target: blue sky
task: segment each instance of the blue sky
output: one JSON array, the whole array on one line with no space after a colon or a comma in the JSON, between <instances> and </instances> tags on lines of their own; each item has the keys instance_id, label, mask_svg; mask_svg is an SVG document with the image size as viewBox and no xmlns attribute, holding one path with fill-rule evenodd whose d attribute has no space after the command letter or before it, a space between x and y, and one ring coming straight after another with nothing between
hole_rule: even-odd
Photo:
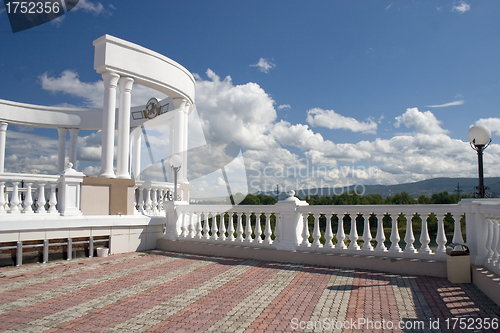
<instances>
[{"instance_id":1,"label":"blue sky","mask_svg":"<svg viewBox=\"0 0 500 333\"><path fill-rule=\"evenodd\" d=\"M464 1L278 1L82 1L79 5L60 20L18 33L12 33L5 10L0 9L0 99L44 105L71 105L81 107L99 107L100 77L93 68L93 40L108 34L130 41L160 53L180 63L198 77L197 107L207 139L234 141L243 148L249 180L254 180L251 190L279 184L284 188L346 185L351 170L351 183L390 184L440 177L474 177L477 172L476 157L467 142L467 132L471 124L482 123L492 129L493 141L485 156L486 176L500 176L500 117L499 113L500 97L500 1ZM13 151L19 142L21 129L10 127L7 145ZM34 140L43 135L55 145L56 130L36 130L29 132ZM308 176L295 179L282 170L293 168L308 168ZM22 165L41 163L41 157L25 152ZM134 89L136 104L145 104L149 92ZM6 167L13 171L23 171L18 161L7 160ZM91 174L96 169L84 169L93 164L82 155L81 169ZM91 142L91 133L81 133L81 145ZM220 124L220 119L237 119L228 123ZM217 100L216 109L208 102ZM47 166L34 169L51 170ZM47 147L46 156L53 154Z\"/></svg>"}]
</instances>

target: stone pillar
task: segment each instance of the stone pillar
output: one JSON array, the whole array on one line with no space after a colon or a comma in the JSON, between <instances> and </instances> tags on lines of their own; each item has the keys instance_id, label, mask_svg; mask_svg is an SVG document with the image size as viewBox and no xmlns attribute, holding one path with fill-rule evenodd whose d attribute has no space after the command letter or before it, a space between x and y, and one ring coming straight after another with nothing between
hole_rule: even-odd
<instances>
[{"instance_id":1,"label":"stone pillar","mask_svg":"<svg viewBox=\"0 0 500 333\"><path fill-rule=\"evenodd\" d=\"M101 163L101 168L100 177L115 178L113 167L114 139L115 122L116 102L116 89L119 77L119 74L107 72L102 74L104 85L103 121L102 122L102 140Z\"/></svg>"},{"instance_id":2,"label":"stone pillar","mask_svg":"<svg viewBox=\"0 0 500 333\"><path fill-rule=\"evenodd\" d=\"M302 244L303 216L298 210L298 206L308 206L308 203L304 201L300 201L298 198L294 197L295 191L289 191L289 197L284 200L280 201L275 205L279 214L279 218L276 224L275 231L276 239L275 243L278 250L295 251Z\"/></svg>"},{"instance_id":3,"label":"stone pillar","mask_svg":"<svg viewBox=\"0 0 500 333\"><path fill-rule=\"evenodd\" d=\"M6 139L6 132L8 124L9 123L4 122L0 122L0 173L4 172L5 157ZM3 196L3 191L2 194Z\"/></svg>"},{"instance_id":4,"label":"stone pillar","mask_svg":"<svg viewBox=\"0 0 500 333\"><path fill-rule=\"evenodd\" d=\"M76 171L77 153L77 141L79 129L77 128L71 128L70 130L69 128L70 136L70 144L69 157L69 161L73 166Z\"/></svg>"},{"instance_id":5,"label":"stone pillar","mask_svg":"<svg viewBox=\"0 0 500 333\"><path fill-rule=\"evenodd\" d=\"M59 194L58 207L59 211L62 216L77 216L82 215L81 208L80 210L81 201L80 197L81 193L81 186L85 175L76 171L76 170L72 168L72 163L70 162L67 167L62 173L58 180L59 186Z\"/></svg>"},{"instance_id":6,"label":"stone pillar","mask_svg":"<svg viewBox=\"0 0 500 333\"><path fill-rule=\"evenodd\" d=\"M58 166L57 164L58 169L58 173L62 172L64 170L65 166L65 159L66 139L67 131L69 131L65 128L59 128L57 129L59 137L58 146Z\"/></svg>"},{"instance_id":7,"label":"stone pillar","mask_svg":"<svg viewBox=\"0 0 500 333\"><path fill-rule=\"evenodd\" d=\"M141 130L140 128L136 128L132 133L132 162L131 164L132 168L132 172L134 176L134 179L139 180L140 175L140 171L141 145L142 141Z\"/></svg>"},{"instance_id":8,"label":"stone pillar","mask_svg":"<svg viewBox=\"0 0 500 333\"><path fill-rule=\"evenodd\" d=\"M120 101L118 120L118 132L117 155L117 165L116 178L130 179L128 164L129 160L130 124L131 91L134 80L129 77L122 77L119 79Z\"/></svg>"}]
</instances>

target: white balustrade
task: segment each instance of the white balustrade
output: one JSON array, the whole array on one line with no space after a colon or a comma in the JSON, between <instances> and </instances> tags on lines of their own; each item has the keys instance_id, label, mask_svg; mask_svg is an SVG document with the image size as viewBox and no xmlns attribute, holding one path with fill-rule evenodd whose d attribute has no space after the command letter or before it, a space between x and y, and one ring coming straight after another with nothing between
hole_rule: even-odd
<instances>
[{"instance_id":1,"label":"white balustrade","mask_svg":"<svg viewBox=\"0 0 500 333\"><path fill-rule=\"evenodd\" d=\"M164 201L168 199L167 193L172 190L173 192L173 184L168 182L146 181L136 181L135 187L138 191L137 200L135 203L136 208L135 212L143 215L154 216L164 216L165 212Z\"/></svg>"},{"instance_id":2,"label":"white balustrade","mask_svg":"<svg viewBox=\"0 0 500 333\"><path fill-rule=\"evenodd\" d=\"M57 192L60 176L58 175L43 175L29 174L7 173L2 173L0 176L0 214L45 214L43 213L60 214L57 207L58 197ZM48 196L48 201L45 200ZM33 218L37 217L34 215Z\"/></svg>"},{"instance_id":3,"label":"white balustrade","mask_svg":"<svg viewBox=\"0 0 500 333\"><path fill-rule=\"evenodd\" d=\"M393 257L435 259L443 260L447 241L444 225L445 218L450 212L455 220L460 220L464 210L458 205L375 206L300 206L296 209L301 217L296 230L299 234L295 250L343 253L356 253L374 256L380 255ZM178 214L183 214L180 236L193 241L214 242L225 244L243 243L252 247L277 247L281 241L276 225L282 216L279 205L269 206L249 206L187 205L177 205ZM498 251L498 236L492 231L489 246L493 259L493 253L497 254L495 264L499 266ZM386 247L386 236L384 232L384 216L391 220L390 248ZM405 219L406 231L403 239L400 238L398 227L398 218ZM417 220L421 220L418 250L415 243L417 238L414 231ZM429 216L434 222L433 227L437 234L432 240L429 234ZM344 221L350 218L350 231L347 238L344 228ZM356 219L363 226L362 235L358 234ZM461 231L446 230L449 235L453 231L457 240ZM337 218L336 234L332 233L334 225L332 220ZM308 241L312 231L312 244ZM454 223L454 228L459 227L460 223ZM295 230L293 226L289 225L290 230ZM437 244L432 249L430 244ZM264 220L266 224L262 232ZM397 207L399 212L393 211ZM498 222L495 227L500 228Z\"/></svg>"}]
</instances>

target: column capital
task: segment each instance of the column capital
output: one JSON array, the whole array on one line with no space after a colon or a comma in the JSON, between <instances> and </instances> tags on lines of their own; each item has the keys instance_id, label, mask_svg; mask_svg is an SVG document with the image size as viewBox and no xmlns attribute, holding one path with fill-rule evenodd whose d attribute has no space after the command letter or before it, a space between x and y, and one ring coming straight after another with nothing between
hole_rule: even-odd
<instances>
[{"instance_id":1,"label":"column capital","mask_svg":"<svg viewBox=\"0 0 500 333\"><path fill-rule=\"evenodd\" d=\"M127 92L131 92L134 81L134 79L130 77L120 77L119 81L118 81L120 93Z\"/></svg>"},{"instance_id":2,"label":"column capital","mask_svg":"<svg viewBox=\"0 0 500 333\"><path fill-rule=\"evenodd\" d=\"M5 132L7 129L8 123L6 122L0 122L0 132Z\"/></svg>"},{"instance_id":3,"label":"column capital","mask_svg":"<svg viewBox=\"0 0 500 333\"><path fill-rule=\"evenodd\" d=\"M118 81L120 78L121 77L117 74L112 72L106 72L101 74L104 82L105 88L108 87L116 88Z\"/></svg>"},{"instance_id":4,"label":"column capital","mask_svg":"<svg viewBox=\"0 0 500 333\"><path fill-rule=\"evenodd\" d=\"M63 137L64 135L64 139L66 135L68 131L68 129L66 128L57 128L57 129L59 136L59 137Z\"/></svg>"}]
</instances>

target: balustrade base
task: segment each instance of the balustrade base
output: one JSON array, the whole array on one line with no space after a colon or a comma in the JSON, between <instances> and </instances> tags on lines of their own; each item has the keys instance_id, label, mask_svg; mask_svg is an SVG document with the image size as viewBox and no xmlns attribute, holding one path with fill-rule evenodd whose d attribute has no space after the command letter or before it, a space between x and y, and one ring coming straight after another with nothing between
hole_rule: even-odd
<instances>
[{"instance_id":1,"label":"balustrade base","mask_svg":"<svg viewBox=\"0 0 500 333\"><path fill-rule=\"evenodd\" d=\"M236 244L232 245L187 241L178 241L163 239L157 239L157 249L175 252L210 255L225 257L231 257L264 260L293 263L317 265L334 267L351 268L373 270L397 274L422 275L441 277L447 277L446 261L398 258L384 257L377 257L360 254L353 255L349 254L343 254L306 252L286 251L273 249L259 248Z\"/></svg>"},{"instance_id":2,"label":"balustrade base","mask_svg":"<svg viewBox=\"0 0 500 333\"><path fill-rule=\"evenodd\" d=\"M493 272L486 268L481 266L471 265L472 271L472 283L478 287L482 291L494 302L500 307L500 275Z\"/></svg>"}]
</instances>

